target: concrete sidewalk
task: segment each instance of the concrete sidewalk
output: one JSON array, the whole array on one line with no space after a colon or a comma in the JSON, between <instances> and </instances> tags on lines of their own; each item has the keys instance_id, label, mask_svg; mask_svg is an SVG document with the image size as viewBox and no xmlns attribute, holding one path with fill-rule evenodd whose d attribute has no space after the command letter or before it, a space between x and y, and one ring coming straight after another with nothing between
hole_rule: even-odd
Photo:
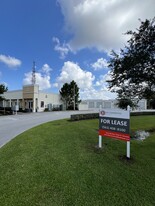
<instances>
[{"instance_id":1,"label":"concrete sidewalk","mask_svg":"<svg viewBox=\"0 0 155 206\"><path fill-rule=\"evenodd\" d=\"M60 111L56 112L49 112L33 113L29 113L13 115L5 116L0 116L0 147L1 147L18 135L31 128L44 123L47 122L61 119L70 118L70 115L73 114L77 114L97 112L98 111Z\"/></svg>"}]
</instances>

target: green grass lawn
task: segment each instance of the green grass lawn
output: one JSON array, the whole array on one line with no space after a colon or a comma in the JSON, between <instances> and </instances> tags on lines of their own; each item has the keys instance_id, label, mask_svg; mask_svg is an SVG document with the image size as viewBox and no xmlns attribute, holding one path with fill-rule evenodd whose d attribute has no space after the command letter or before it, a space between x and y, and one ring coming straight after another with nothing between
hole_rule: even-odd
<instances>
[{"instance_id":1,"label":"green grass lawn","mask_svg":"<svg viewBox=\"0 0 155 206\"><path fill-rule=\"evenodd\" d=\"M131 140L131 161L127 161L123 157L126 153L126 143L122 141L107 138L103 138L103 149L99 150L95 147L98 143L98 120L88 120L73 122L66 120L62 120L47 123L29 130L18 136L9 143L0 149L0 206L79 206L121 206L151 206L155 205L155 132L144 141ZM140 129L147 130L155 128L155 116L143 116L139 117L131 117L131 130L135 131Z\"/></svg>"}]
</instances>

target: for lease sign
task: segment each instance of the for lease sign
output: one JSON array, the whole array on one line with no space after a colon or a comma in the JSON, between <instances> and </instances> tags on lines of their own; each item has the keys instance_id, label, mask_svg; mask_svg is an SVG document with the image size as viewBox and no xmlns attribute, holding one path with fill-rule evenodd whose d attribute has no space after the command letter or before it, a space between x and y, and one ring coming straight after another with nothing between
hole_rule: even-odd
<instances>
[{"instance_id":1,"label":"for lease sign","mask_svg":"<svg viewBox=\"0 0 155 206\"><path fill-rule=\"evenodd\" d=\"M99 135L105 136L113 138L120 139L126 141L130 141L129 129L130 127L130 115L129 111L121 110L104 109L100 111L99 116Z\"/></svg>"}]
</instances>

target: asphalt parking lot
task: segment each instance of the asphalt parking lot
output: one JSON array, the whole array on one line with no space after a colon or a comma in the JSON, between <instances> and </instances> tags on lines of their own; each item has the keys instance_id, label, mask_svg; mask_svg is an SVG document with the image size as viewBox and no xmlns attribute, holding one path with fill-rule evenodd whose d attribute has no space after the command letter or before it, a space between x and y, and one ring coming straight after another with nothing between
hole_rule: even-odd
<instances>
[{"instance_id":1,"label":"asphalt parking lot","mask_svg":"<svg viewBox=\"0 0 155 206\"><path fill-rule=\"evenodd\" d=\"M60 111L56 112L49 112L33 113L29 113L13 115L4 116L0 116L0 148L3 146L12 139L18 135L31 128L44 123L47 122L61 119L70 118L71 113L72 114L83 113L87 113L96 112L94 111Z\"/></svg>"}]
</instances>

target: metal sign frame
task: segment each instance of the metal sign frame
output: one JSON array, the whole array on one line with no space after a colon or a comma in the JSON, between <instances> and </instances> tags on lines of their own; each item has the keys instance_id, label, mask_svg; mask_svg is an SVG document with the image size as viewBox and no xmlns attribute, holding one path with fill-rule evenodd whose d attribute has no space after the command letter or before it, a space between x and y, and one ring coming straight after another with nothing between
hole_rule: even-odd
<instances>
[{"instance_id":1,"label":"metal sign frame","mask_svg":"<svg viewBox=\"0 0 155 206\"><path fill-rule=\"evenodd\" d=\"M125 141L127 142L127 157L130 158L130 109L128 106L128 110L114 109L100 109L99 114L99 148L103 147L102 146L102 136L113 138Z\"/></svg>"}]
</instances>

